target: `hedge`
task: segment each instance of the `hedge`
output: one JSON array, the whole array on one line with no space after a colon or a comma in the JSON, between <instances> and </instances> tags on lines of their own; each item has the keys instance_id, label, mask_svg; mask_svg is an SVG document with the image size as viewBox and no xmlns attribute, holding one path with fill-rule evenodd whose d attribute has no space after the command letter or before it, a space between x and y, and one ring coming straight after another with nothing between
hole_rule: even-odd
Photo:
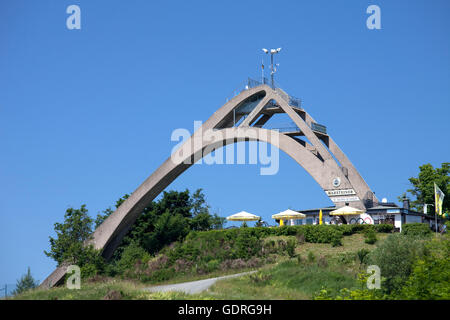
<instances>
[{"instance_id":1,"label":"hedge","mask_svg":"<svg viewBox=\"0 0 450 320\"><path fill-rule=\"evenodd\" d=\"M422 223L411 223L403 225L402 230L402 234L406 235L417 236L426 236L431 234L432 233L430 228L428 224Z\"/></svg>"}]
</instances>

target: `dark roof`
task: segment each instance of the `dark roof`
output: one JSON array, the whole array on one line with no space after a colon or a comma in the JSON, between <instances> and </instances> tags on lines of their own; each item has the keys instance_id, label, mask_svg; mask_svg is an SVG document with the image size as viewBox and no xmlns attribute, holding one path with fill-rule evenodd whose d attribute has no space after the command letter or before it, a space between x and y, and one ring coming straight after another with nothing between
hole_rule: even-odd
<instances>
[{"instance_id":1,"label":"dark roof","mask_svg":"<svg viewBox=\"0 0 450 320\"><path fill-rule=\"evenodd\" d=\"M397 209L401 209L400 207L396 206L385 206L380 205L366 209L369 210L384 210Z\"/></svg>"}]
</instances>

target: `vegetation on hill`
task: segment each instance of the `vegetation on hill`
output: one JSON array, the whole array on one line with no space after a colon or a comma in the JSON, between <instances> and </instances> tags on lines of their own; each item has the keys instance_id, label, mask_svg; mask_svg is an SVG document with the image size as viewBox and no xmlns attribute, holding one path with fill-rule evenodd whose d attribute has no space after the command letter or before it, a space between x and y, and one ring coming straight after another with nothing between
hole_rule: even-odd
<instances>
[{"instance_id":1,"label":"vegetation on hill","mask_svg":"<svg viewBox=\"0 0 450 320\"><path fill-rule=\"evenodd\" d=\"M423 208L424 204L435 204L434 193L434 183L436 183L443 193L447 195L444 199L443 206L443 211L450 214L450 198L449 194L450 190L450 163L446 162L447 163L442 163L441 168L435 168L430 164L425 164L419 167L419 173L417 177L412 177L408 180L411 184L412 188L407 190L415 199L411 203L412 208L419 212L423 212ZM434 207L430 210L429 208L428 212L430 215L434 215ZM399 198L400 202L406 193Z\"/></svg>"},{"instance_id":2,"label":"vegetation on hill","mask_svg":"<svg viewBox=\"0 0 450 320\"><path fill-rule=\"evenodd\" d=\"M378 263L381 269L382 281L380 289L370 290L365 286L368 274L360 274L361 288L356 290L345 288L335 291L323 288L315 297L316 299L381 300L395 299L422 300L441 299L446 300L450 299L450 272L448 268L449 263L450 243L448 236L441 236L431 239L413 239L404 235L398 234L391 236L378 248L371 253L370 263Z\"/></svg>"},{"instance_id":3,"label":"vegetation on hill","mask_svg":"<svg viewBox=\"0 0 450 320\"><path fill-rule=\"evenodd\" d=\"M376 233L377 241L374 245L366 242L365 227L352 234L343 236L341 240L342 246L334 246L330 243L305 241L302 228L283 227L279 228L245 228L217 231L193 232L184 240L166 247L154 257L134 246L137 254L122 255L135 267L130 269L125 267L124 279L99 276L84 280L81 290L70 290L64 287L47 290L35 289L17 296L17 299L231 299L433 299L450 299L450 273L447 268L449 264L450 242L448 235L428 236L421 236L396 233ZM143 271L152 266L151 271L161 275L165 270L178 268L174 280L190 281L238 271L223 269L220 262L216 271L206 270L196 274L199 269L216 264L220 261L229 267L231 261L237 264L254 262L257 257L262 265L250 268L260 270L254 274L218 282L210 290L199 295L189 295L181 293L150 293L141 291L145 286L149 286L147 280L158 282L162 279L168 279L175 274L168 273L168 277L141 279L139 275L147 275L138 271L141 266ZM367 266L377 264L381 270L381 290L367 290ZM237 237L254 237L251 244L258 249L244 250ZM294 255L288 254L287 245L290 241L295 243ZM163 257L166 265L160 269L154 267ZM147 256L147 263L141 262L136 264L141 254ZM222 250L221 243L227 250ZM184 274L181 267L186 267ZM351 229L345 226L347 232Z\"/></svg>"},{"instance_id":4,"label":"vegetation on hill","mask_svg":"<svg viewBox=\"0 0 450 320\"><path fill-rule=\"evenodd\" d=\"M31 273L30 267L28 267L27 272L26 274L22 276L18 281L17 279L16 288L12 293L13 295L17 295L25 292L38 286L38 281L34 279Z\"/></svg>"},{"instance_id":5,"label":"vegetation on hill","mask_svg":"<svg viewBox=\"0 0 450 320\"><path fill-rule=\"evenodd\" d=\"M150 299L158 296L139 293L143 285L195 279L258 269L258 273L245 277L221 282L214 287L212 293L196 296L201 298L278 299L401 299L449 299L450 273L442 270L448 264L449 242L448 236L433 237L428 226L423 224L406 224L401 234L393 234L393 225L307 225L275 227L245 227L223 230L225 219L211 213L200 188L196 193L171 191L163 193L162 197L145 208L124 238L110 261L105 261L97 250L83 244L92 237L93 225L97 227L114 212L110 207L94 220L88 214L86 207L67 209L63 222L55 224L56 238L50 237L50 250L44 253L59 263L68 262L80 266L84 287L79 293L71 293L61 287L50 291L59 293L54 297L82 298L84 289L87 297L102 297L132 299ZM368 275L364 272L369 265L380 266L382 277L382 287L378 290L370 290L365 287ZM34 295L52 298L51 294L33 290L18 295L19 298ZM116 202L116 209L127 199L126 195ZM166 296L170 298L187 297L177 294ZM101 293L94 294L97 285ZM107 279L96 283L93 279Z\"/></svg>"},{"instance_id":6,"label":"vegetation on hill","mask_svg":"<svg viewBox=\"0 0 450 320\"><path fill-rule=\"evenodd\" d=\"M192 194L187 190L180 192L174 191L164 192L162 198L157 201L153 201L149 206L145 208L135 223L125 236L119 247L115 252L112 261L105 262L98 251L94 250L92 246L84 246L85 242L91 238L93 231L93 223L97 227L114 212L111 208L107 209L94 220L89 215L85 204L78 209L72 208L67 209L62 223L55 223L56 237L50 237L50 250L43 253L55 260L59 264L66 262L78 265L81 269L82 278L88 278L99 274L113 276L123 274L131 264L130 260L137 259L147 261L165 246L177 241L181 241L192 231L219 229L223 227L225 219L215 214L210 214L203 191L199 189ZM129 197L125 195L116 202L115 207L117 208Z\"/></svg>"}]
</instances>

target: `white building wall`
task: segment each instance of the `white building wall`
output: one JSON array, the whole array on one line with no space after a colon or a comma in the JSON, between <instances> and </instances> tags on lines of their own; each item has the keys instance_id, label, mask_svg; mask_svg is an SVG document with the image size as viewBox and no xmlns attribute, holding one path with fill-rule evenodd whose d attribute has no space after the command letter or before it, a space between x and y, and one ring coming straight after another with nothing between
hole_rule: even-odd
<instances>
[{"instance_id":1,"label":"white building wall","mask_svg":"<svg viewBox=\"0 0 450 320\"><path fill-rule=\"evenodd\" d=\"M395 228L399 228L401 232L402 229L400 228L402 227L401 214L395 214L395 218L394 225Z\"/></svg>"}]
</instances>

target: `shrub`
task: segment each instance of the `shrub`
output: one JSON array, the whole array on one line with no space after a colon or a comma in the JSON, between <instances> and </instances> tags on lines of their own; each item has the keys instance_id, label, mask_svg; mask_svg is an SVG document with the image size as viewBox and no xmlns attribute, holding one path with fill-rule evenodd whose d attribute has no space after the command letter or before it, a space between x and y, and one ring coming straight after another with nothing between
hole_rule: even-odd
<instances>
[{"instance_id":1,"label":"shrub","mask_svg":"<svg viewBox=\"0 0 450 320\"><path fill-rule=\"evenodd\" d=\"M324 225L306 225L304 231L305 238L306 242L315 243L332 243L333 239L342 238L343 232L338 228L334 226Z\"/></svg>"},{"instance_id":2,"label":"shrub","mask_svg":"<svg viewBox=\"0 0 450 320\"><path fill-rule=\"evenodd\" d=\"M256 284L266 284L271 280L272 276L271 274L266 274L259 271L251 274L249 276L250 281Z\"/></svg>"},{"instance_id":3,"label":"shrub","mask_svg":"<svg viewBox=\"0 0 450 320\"><path fill-rule=\"evenodd\" d=\"M314 263L316 256L315 258L315 254L311 251L308 251L307 258L308 262L312 263L313 261Z\"/></svg>"},{"instance_id":4,"label":"shrub","mask_svg":"<svg viewBox=\"0 0 450 320\"><path fill-rule=\"evenodd\" d=\"M292 258L295 256L295 249L297 244L296 240L291 238L292 239L288 239L286 247L286 251L291 259Z\"/></svg>"},{"instance_id":5,"label":"shrub","mask_svg":"<svg viewBox=\"0 0 450 320\"><path fill-rule=\"evenodd\" d=\"M237 258L248 259L261 253L262 246L262 242L257 236L253 235L249 228L243 228L239 231L241 231L236 239L236 252Z\"/></svg>"},{"instance_id":6,"label":"shrub","mask_svg":"<svg viewBox=\"0 0 450 320\"><path fill-rule=\"evenodd\" d=\"M355 260L355 253L351 252L344 252L346 253L342 253L337 256L337 259L340 264L350 264L354 262Z\"/></svg>"},{"instance_id":7,"label":"shrub","mask_svg":"<svg viewBox=\"0 0 450 320\"><path fill-rule=\"evenodd\" d=\"M364 248L361 249L357 251L357 256L360 263L360 265L366 262L368 254L370 253L370 251Z\"/></svg>"},{"instance_id":8,"label":"shrub","mask_svg":"<svg viewBox=\"0 0 450 320\"><path fill-rule=\"evenodd\" d=\"M441 299L450 300L450 272L449 268L450 262L450 241L447 239L434 239L425 245L426 249L424 256L415 261L412 272L399 294L399 298L404 299L424 299L428 300Z\"/></svg>"},{"instance_id":9,"label":"shrub","mask_svg":"<svg viewBox=\"0 0 450 320\"><path fill-rule=\"evenodd\" d=\"M392 233L393 229L394 231L394 226L390 224L377 224L379 225L375 225L375 228L376 232L383 233Z\"/></svg>"},{"instance_id":10,"label":"shrub","mask_svg":"<svg viewBox=\"0 0 450 320\"><path fill-rule=\"evenodd\" d=\"M402 234L410 236L417 236L422 237L430 235L432 233L430 228L428 224L420 223L409 223L411 224L407 224L403 225L402 230Z\"/></svg>"},{"instance_id":11,"label":"shrub","mask_svg":"<svg viewBox=\"0 0 450 320\"><path fill-rule=\"evenodd\" d=\"M334 247L340 246L342 245L341 238L342 240L342 235L338 234L334 234L331 239L331 245Z\"/></svg>"},{"instance_id":12,"label":"shrub","mask_svg":"<svg viewBox=\"0 0 450 320\"><path fill-rule=\"evenodd\" d=\"M287 242L285 240L281 239L280 238L277 242L277 246L278 252L279 254L283 254L287 247Z\"/></svg>"},{"instance_id":13,"label":"shrub","mask_svg":"<svg viewBox=\"0 0 450 320\"><path fill-rule=\"evenodd\" d=\"M150 255L141 247L137 243L132 243L125 248L122 254L121 259L117 262L116 267L116 271L119 273L123 273L127 270L133 268L137 262L146 263L150 260Z\"/></svg>"},{"instance_id":14,"label":"shrub","mask_svg":"<svg viewBox=\"0 0 450 320\"><path fill-rule=\"evenodd\" d=\"M220 264L221 263L217 260L210 260L207 264L207 269L210 273L211 272L218 269L218 268Z\"/></svg>"},{"instance_id":15,"label":"shrub","mask_svg":"<svg viewBox=\"0 0 450 320\"><path fill-rule=\"evenodd\" d=\"M375 244L377 240L376 234L374 230L372 229L368 229L364 234L365 239L365 243L370 244Z\"/></svg>"},{"instance_id":16,"label":"shrub","mask_svg":"<svg viewBox=\"0 0 450 320\"><path fill-rule=\"evenodd\" d=\"M410 237L406 237L401 234L392 234L374 250L369 255L369 263L380 267L381 273L384 278L382 285L383 290L389 293L399 289L408 278L412 270L413 264L417 257L423 254L423 246L422 242L415 238Z\"/></svg>"}]
</instances>

